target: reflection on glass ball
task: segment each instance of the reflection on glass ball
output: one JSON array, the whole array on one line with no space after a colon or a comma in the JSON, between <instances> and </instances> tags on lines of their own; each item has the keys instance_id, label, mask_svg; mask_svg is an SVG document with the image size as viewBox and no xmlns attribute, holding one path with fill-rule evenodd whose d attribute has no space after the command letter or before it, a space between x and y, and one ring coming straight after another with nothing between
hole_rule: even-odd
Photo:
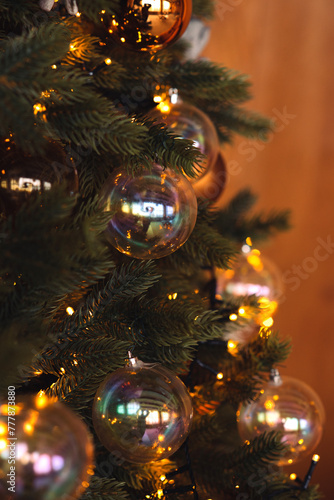
<instances>
[{"instance_id":1,"label":"reflection on glass ball","mask_svg":"<svg viewBox=\"0 0 334 500\"><path fill-rule=\"evenodd\" d=\"M190 235L195 225L197 214L197 200L189 181L183 176L177 174L170 170L163 170L158 166L154 166L151 171L145 171L133 177L121 170L114 172L107 181L102 194L102 200L106 209L115 213L108 224L106 233L110 243L123 253L139 259L161 258L175 251L183 245Z\"/></svg>"},{"instance_id":2,"label":"reflection on glass ball","mask_svg":"<svg viewBox=\"0 0 334 500\"><path fill-rule=\"evenodd\" d=\"M189 179L192 181L196 181L206 173L214 164L217 158L219 147L219 140L214 125L208 116L203 112L194 106L184 102L178 102L175 104L168 104L164 102L161 106L159 106L148 114L149 118L155 119L159 122L163 123L175 134L181 138L192 140L195 147L197 147L206 157L202 163L201 170L195 179Z\"/></svg>"},{"instance_id":3,"label":"reflection on glass ball","mask_svg":"<svg viewBox=\"0 0 334 500\"><path fill-rule=\"evenodd\" d=\"M173 43L183 34L189 23L191 17L192 5L192 0L172 0L168 1L164 0L120 0L120 12L110 17L104 15L104 20L111 38L128 49L139 51L159 50L167 47Z\"/></svg>"},{"instance_id":4,"label":"reflection on glass ball","mask_svg":"<svg viewBox=\"0 0 334 500\"><path fill-rule=\"evenodd\" d=\"M18 402L14 405L1 404L0 408L0 498L4 500L15 499L53 500L78 498L89 484L89 478L93 473L93 446L87 428L79 418L69 409L59 402L50 404L46 397L42 396ZM14 487L15 497L13 491L10 487Z\"/></svg>"},{"instance_id":5,"label":"reflection on glass ball","mask_svg":"<svg viewBox=\"0 0 334 500\"><path fill-rule=\"evenodd\" d=\"M281 377L277 376L264 387L259 399L247 405L242 405L238 419L238 426L241 437L245 440L249 440L265 432L274 430L282 432L282 442L289 444L288 451L280 458L279 465L287 465L295 462L303 458L314 450L321 438L325 416L324 410L321 400L311 387L300 381L291 377Z\"/></svg>"},{"instance_id":6,"label":"reflection on glass ball","mask_svg":"<svg viewBox=\"0 0 334 500\"><path fill-rule=\"evenodd\" d=\"M58 185L63 185L66 189L67 194L71 195L78 191L78 176L71 156L66 154L62 147L55 142L50 142L41 157L32 155L18 151L14 144L8 142L9 146L4 147L0 144L0 212L7 216L17 212L20 207L31 198L51 189L51 187Z\"/></svg>"},{"instance_id":7,"label":"reflection on glass ball","mask_svg":"<svg viewBox=\"0 0 334 500\"><path fill-rule=\"evenodd\" d=\"M270 260L262 256L258 250L255 249L246 254L242 253L232 267L232 269L225 270L217 268L215 271L216 285L215 297L217 301L221 301L224 295L235 297L255 295L258 299L260 311L251 311L246 306L245 311L245 315L250 314L258 324L262 324L263 321L271 316L276 311L279 299L282 293L282 287L279 270Z\"/></svg>"},{"instance_id":8,"label":"reflection on glass ball","mask_svg":"<svg viewBox=\"0 0 334 500\"><path fill-rule=\"evenodd\" d=\"M93 411L93 421L96 432L102 444L110 451L131 462L138 463L145 463L166 458L174 453L182 444L185 440L189 431L192 418L192 406L191 399L184 384L173 372L158 364L150 365L140 362L136 362L131 366L119 369L107 377L97 391L94 402Z\"/></svg>"}]
</instances>

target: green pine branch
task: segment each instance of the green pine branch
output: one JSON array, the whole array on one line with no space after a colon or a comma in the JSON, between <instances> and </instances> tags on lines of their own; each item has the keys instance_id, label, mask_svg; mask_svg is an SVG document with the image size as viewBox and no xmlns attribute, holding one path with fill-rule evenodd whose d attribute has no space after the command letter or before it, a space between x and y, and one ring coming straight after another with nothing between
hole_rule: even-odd
<instances>
[{"instance_id":1,"label":"green pine branch","mask_svg":"<svg viewBox=\"0 0 334 500\"><path fill-rule=\"evenodd\" d=\"M85 298L85 304L72 316L66 320L66 329L77 331L80 328L86 328L88 322L90 327L96 323L102 322L108 315L111 319L114 311L117 315L120 307L126 309L127 304L132 304L134 299L138 300L158 281L159 277L156 273L155 266L152 261L141 262L135 261L131 261L127 265L123 265L115 269L111 274L109 279L103 287L96 285ZM64 330L64 325L60 323L59 331Z\"/></svg>"},{"instance_id":2,"label":"green pine branch","mask_svg":"<svg viewBox=\"0 0 334 500\"><path fill-rule=\"evenodd\" d=\"M243 189L236 194L223 209L220 209L216 216L216 220L220 227L222 227L222 230L226 230L229 225L233 225L237 223L241 217L245 217L246 215L253 207L258 198L258 197L248 189Z\"/></svg>"},{"instance_id":3,"label":"green pine branch","mask_svg":"<svg viewBox=\"0 0 334 500\"><path fill-rule=\"evenodd\" d=\"M155 124L150 127L149 132L150 139L148 145L148 152L153 150L160 165L168 167L170 166L182 173L192 177L201 170L201 163L204 159L204 155L199 150L193 146L193 141L179 138L178 136L172 133L164 126L160 124Z\"/></svg>"},{"instance_id":4,"label":"green pine branch","mask_svg":"<svg viewBox=\"0 0 334 500\"><path fill-rule=\"evenodd\" d=\"M269 463L278 461L286 449L286 445L281 442L282 435L275 431L270 431L262 434L250 441L250 444L245 444L240 448L239 448L227 459L227 467L233 470L236 475L242 479L246 480L252 472L256 472L261 466L265 466Z\"/></svg>"},{"instance_id":5,"label":"green pine branch","mask_svg":"<svg viewBox=\"0 0 334 500\"><path fill-rule=\"evenodd\" d=\"M73 227L71 217L76 201L75 197L63 198L64 191L60 189L54 189L32 200L30 204L22 208L15 216L15 226L11 217L2 224L2 232L5 236L0 242L2 251L1 270L3 274L10 273L15 284L8 296L8 300L20 293L26 293L29 289L29 296L25 297L26 303L21 304L21 314L27 314L26 308L34 303L39 295L41 306L48 300L65 295L81 286L84 282L86 286L103 277L105 273L112 265L106 246L97 240L98 234L94 228L94 222L98 223L99 217L89 218L81 222L80 226ZM0 311L0 316L4 322L6 317ZM18 315L19 311L13 309L12 314Z\"/></svg>"},{"instance_id":6,"label":"green pine branch","mask_svg":"<svg viewBox=\"0 0 334 500\"><path fill-rule=\"evenodd\" d=\"M72 215L76 201L76 197L64 198L64 190L54 189L33 199L16 214L15 219L11 217L2 222L0 244L1 252L0 275L7 278L0 281L0 295L2 299L0 304L1 342L8 347L11 334L13 343L10 349L20 366L31 362L36 349L40 349L46 342L48 329L56 312L70 292L83 289L102 278L113 266L105 245L97 241L98 233L94 227L99 225L99 216L82 220L81 224L73 225ZM8 362L0 366L8 375L17 378L17 366L13 365L8 369Z\"/></svg>"},{"instance_id":7,"label":"green pine branch","mask_svg":"<svg viewBox=\"0 0 334 500\"><path fill-rule=\"evenodd\" d=\"M235 236L239 241L243 241L248 236L255 241L266 239L275 235L276 233L286 231L291 229L290 220L291 210L282 210L280 211L273 211L267 214L257 214L240 222L238 226L235 229Z\"/></svg>"},{"instance_id":8,"label":"green pine branch","mask_svg":"<svg viewBox=\"0 0 334 500\"><path fill-rule=\"evenodd\" d=\"M138 495L138 490L142 490L150 492L156 492L157 490L162 488L162 483L160 479L161 475L172 471L177 468L176 464L167 459L163 459L158 461L139 465L126 462L121 467L115 466L113 471L117 480L125 482L127 486L135 490Z\"/></svg>"},{"instance_id":9,"label":"green pine branch","mask_svg":"<svg viewBox=\"0 0 334 500\"><path fill-rule=\"evenodd\" d=\"M124 482L119 482L113 478L103 478L95 476L90 480L89 487L81 497L80 496L81 500L128 500L129 496L127 492L124 489Z\"/></svg>"},{"instance_id":10,"label":"green pine branch","mask_svg":"<svg viewBox=\"0 0 334 500\"><path fill-rule=\"evenodd\" d=\"M84 376L87 378L97 372L102 372L106 374L113 371L124 363L125 356L129 347L129 343L105 337L90 338L89 331L85 337L84 333L70 342L66 339L61 340L49 348L45 348L41 355L36 357L33 366L33 371L40 371L60 377L66 372L67 378L73 376L78 380Z\"/></svg>"},{"instance_id":11,"label":"green pine branch","mask_svg":"<svg viewBox=\"0 0 334 500\"><path fill-rule=\"evenodd\" d=\"M290 229L290 212L287 210L273 211L268 214L259 213L253 216L247 217L246 213L251 210L257 198L250 190L244 189L237 194L223 209L217 211L214 224L218 231L225 236L241 243L248 237L255 241L268 238L279 232Z\"/></svg>"},{"instance_id":12,"label":"green pine branch","mask_svg":"<svg viewBox=\"0 0 334 500\"><path fill-rule=\"evenodd\" d=\"M119 6L119 0L108 0L108 3L104 0L94 0L94 3L90 0L77 0L77 3L80 14L81 13L94 22L99 23L101 18L101 11L104 10L107 14L111 14L117 11L117 9Z\"/></svg>"},{"instance_id":13,"label":"green pine branch","mask_svg":"<svg viewBox=\"0 0 334 500\"><path fill-rule=\"evenodd\" d=\"M323 498L323 496L319 490L319 485L311 485L304 491L300 491L296 490L296 486L296 482L290 480L287 474L279 474L278 472L273 475L266 478L267 486L267 494L278 500L295 500L298 493L298 499L305 500L317 500ZM299 485L297 487L301 486Z\"/></svg>"},{"instance_id":14,"label":"green pine branch","mask_svg":"<svg viewBox=\"0 0 334 500\"><path fill-rule=\"evenodd\" d=\"M194 16L200 17L209 20L213 19L215 3L211 1L205 2L204 2L200 0L193 0L192 5L192 12Z\"/></svg>"},{"instance_id":15,"label":"green pine branch","mask_svg":"<svg viewBox=\"0 0 334 500\"><path fill-rule=\"evenodd\" d=\"M112 90L118 92L123 89L123 83L127 75L127 68L120 62L113 60L110 65L103 66L100 70L94 73L94 77L93 82L97 89L105 89Z\"/></svg>"},{"instance_id":16,"label":"green pine branch","mask_svg":"<svg viewBox=\"0 0 334 500\"><path fill-rule=\"evenodd\" d=\"M28 375L32 375L29 367L35 355L44 347L47 336L47 327L41 318L36 319L34 318L28 320L23 318L19 320L14 319L7 325L2 324L0 330L0 341L1 345L0 354L0 398L4 398L7 393L9 384L19 387ZM19 308L19 303L16 307Z\"/></svg>"},{"instance_id":17,"label":"green pine branch","mask_svg":"<svg viewBox=\"0 0 334 500\"><path fill-rule=\"evenodd\" d=\"M0 69L2 78L8 78L8 80L15 82L29 81L32 85L35 78L42 73L59 59L65 57L68 51L70 42L70 31L62 24L51 23L42 25L37 29L33 29L26 34L18 37L13 37L2 43L2 50L0 54Z\"/></svg>"},{"instance_id":18,"label":"green pine branch","mask_svg":"<svg viewBox=\"0 0 334 500\"><path fill-rule=\"evenodd\" d=\"M219 348L214 346L201 347L199 354L199 359L210 366L218 372L222 372L224 376L222 382L218 381L213 377L201 379L197 374L195 380L195 384L204 384L200 388L199 394L214 401L226 402L233 405L237 405L245 401L249 401L256 397L261 387L267 380L268 374L273 367L279 365L285 361L289 355L291 350L290 340L286 339L280 339L277 333L263 330L255 339L244 346L236 353L231 354ZM215 338L222 339L224 335L220 335ZM224 332L224 325L220 327ZM233 338L231 335L226 338Z\"/></svg>"},{"instance_id":19,"label":"green pine branch","mask_svg":"<svg viewBox=\"0 0 334 500\"><path fill-rule=\"evenodd\" d=\"M218 102L221 107L221 102L230 103L242 103L250 98L249 90L250 84L246 76L218 65L206 60L200 60L198 61L187 61L180 64L173 63L167 78L168 84L179 90L180 95L191 102L198 100L201 101ZM207 108L202 107L203 111Z\"/></svg>"},{"instance_id":20,"label":"green pine branch","mask_svg":"<svg viewBox=\"0 0 334 500\"><path fill-rule=\"evenodd\" d=\"M68 23L71 29L71 34L70 49L67 53L65 58L62 60L62 64L79 65L94 60L102 59L100 51L98 49L99 38L78 32Z\"/></svg>"},{"instance_id":21,"label":"green pine branch","mask_svg":"<svg viewBox=\"0 0 334 500\"><path fill-rule=\"evenodd\" d=\"M84 102L56 106L49 109L47 115L47 121L45 128L51 137L71 142L76 146L88 148L92 148L96 151L103 150L105 151L110 150L115 154L124 155L135 155L140 153L142 149L142 142L145 138L146 131L144 127L134 122L128 117L115 109L108 99L96 96Z\"/></svg>"},{"instance_id":22,"label":"green pine branch","mask_svg":"<svg viewBox=\"0 0 334 500\"><path fill-rule=\"evenodd\" d=\"M174 254L163 259L163 262L167 262L168 267L190 275L197 272L198 266L216 266L222 268L229 268L238 250L231 241L223 236L218 230L207 223L207 216L202 217L202 215L199 211L194 229L186 243Z\"/></svg>"},{"instance_id":23,"label":"green pine branch","mask_svg":"<svg viewBox=\"0 0 334 500\"><path fill-rule=\"evenodd\" d=\"M238 403L255 397L260 385L260 381L266 380L267 374L275 365L278 365L285 361L289 355L291 350L291 344L289 339L281 339L276 332L271 332L268 328L267 332L261 332L256 339L249 343L239 350L238 354L225 359L220 365L220 369L224 374L224 385L219 387L222 398L233 403Z\"/></svg>"},{"instance_id":24,"label":"green pine branch","mask_svg":"<svg viewBox=\"0 0 334 500\"><path fill-rule=\"evenodd\" d=\"M201 461L197 458L195 453L193 453L195 470L197 481L201 488L212 494L222 491L227 495L227 498L235 498L235 486L238 485L238 493L242 494L244 492L251 494L251 498L264 498L260 495L256 496L258 488L258 482L249 480L258 476L260 470L260 477L263 483L263 476L269 476L269 467L277 462L286 447L281 442L280 434L273 432L263 434L253 440L249 445L245 445L231 453L227 453L218 446L210 447L201 450Z\"/></svg>"},{"instance_id":25,"label":"green pine branch","mask_svg":"<svg viewBox=\"0 0 334 500\"><path fill-rule=\"evenodd\" d=\"M8 31L8 26L12 26L14 29L23 26L26 28L31 28L39 24L43 18L41 17L42 12L38 4L35 0L16 0L14 3L10 0L0 0L0 12L1 26L5 26Z\"/></svg>"},{"instance_id":26,"label":"green pine branch","mask_svg":"<svg viewBox=\"0 0 334 500\"><path fill-rule=\"evenodd\" d=\"M0 135L8 138L10 133L14 134L17 145L29 151L39 151L45 142L42 131L43 127L36 123L33 107L34 101L42 90L48 90L48 84L44 89L41 83L47 73L51 71L51 65L67 52L69 43L69 32L63 25L41 25L38 29L33 29L26 35L11 38L2 43L2 50L0 54L0 96L1 100L0 113ZM52 79L46 79L45 83L49 84Z\"/></svg>"}]
</instances>

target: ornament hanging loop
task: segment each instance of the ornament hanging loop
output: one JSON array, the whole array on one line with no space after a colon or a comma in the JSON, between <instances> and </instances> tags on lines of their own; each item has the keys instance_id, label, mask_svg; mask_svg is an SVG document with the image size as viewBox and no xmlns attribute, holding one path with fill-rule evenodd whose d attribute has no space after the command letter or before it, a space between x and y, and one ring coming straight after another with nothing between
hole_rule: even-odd
<instances>
[{"instance_id":1,"label":"ornament hanging loop","mask_svg":"<svg viewBox=\"0 0 334 500\"><path fill-rule=\"evenodd\" d=\"M180 100L179 97L178 89L176 88L170 88L168 92L169 96L169 97L171 104L177 104L179 101Z\"/></svg>"}]
</instances>

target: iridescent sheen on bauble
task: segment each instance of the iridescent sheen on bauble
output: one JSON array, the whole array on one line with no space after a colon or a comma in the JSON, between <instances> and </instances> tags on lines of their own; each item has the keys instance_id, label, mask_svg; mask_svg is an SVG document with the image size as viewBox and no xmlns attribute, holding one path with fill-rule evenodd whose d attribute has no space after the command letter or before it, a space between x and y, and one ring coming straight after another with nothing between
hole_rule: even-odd
<instances>
[{"instance_id":1,"label":"iridescent sheen on bauble","mask_svg":"<svg viewBox=\"0 0 334 500\"><path fill-rule=\"evenodd\" d=\"M95 397L93 409L93 421L96 432L101 442L108 450L124 460L136 463L146 463L166 458L176 452L188 435L192 418L192 406L191 399L184 384L173 372L158 364L150 365L139 362L139 364L119 369L108 376L98 389Z\"/></svg>"},{"instance_id":2,"label":"iridescent sheen on bauble","mask_svg":"<svg viewBox=\"0 0 334 500\"><path fill-rule=\"evenodd\" d=\"M263 388L259 398L249 404L242 405L238 419L238 427L241 437L245 440L249 440L267 431L282 431L282 442L288 445L287 451L280 458L278 465L289 465L303 458L314 451L322 436L325 414L321 400L312 388L300 380L288 376L278 377L269 381Z\"/></svg>"},{"instance_id":3,"label":"iridescent sheen on bauble","mask_svg":"<svg viewBox=\"0 0 334 500\"><path fill-rule=\"evenodd\" d=\"M193 182L195 182L208 172L214 165L219 151L219 142L215 127L209 117L203 111L188 103L178 100L175 104L167 103L162 106L158 106L148 114L149 118L157 120L157 122L164 123L174 134L183 139L187 139L192 141L194 146L198 148L205 157L201 163L201 168L195 178L189 179Z\"/></svg>"},{"instance_id":4,"label":"iridescent sheen on bauble","mask_svg":"<svg viewBox=\"0 0 334 500\"><path fill-rule=\"evenodd\" d=\"M89 485L89 481L93 473L93 445L87 428L80 418L62 403L48 403L45 396L20 400L13 406L4 402L0 406L0 496L1 500L25 500L29 499L38 500L71 500L79 497ZM15 493L8 489L11 485L6 482L10 477L13 481Z\"/></svg>"},{"instance_id":5,"label":"iridescent sheen on bauble","mask_svg":"<svg viewBox=\"0 0 334 500\"><path fill-rule=\"evenodd\" d=\"M122 170L115 171L106 182L101 197L105 210L111 211L113 215L107 225L106 234L109 242L121 252L133 257L141 259L157 259L170 254L182 246L190 235L195 225L197 214L197 201L196 196L189 182L185 177L170 170L164 170L158 166L154 166L151 171L145 171L133 177Z\"/></svg>"}]
</instances>

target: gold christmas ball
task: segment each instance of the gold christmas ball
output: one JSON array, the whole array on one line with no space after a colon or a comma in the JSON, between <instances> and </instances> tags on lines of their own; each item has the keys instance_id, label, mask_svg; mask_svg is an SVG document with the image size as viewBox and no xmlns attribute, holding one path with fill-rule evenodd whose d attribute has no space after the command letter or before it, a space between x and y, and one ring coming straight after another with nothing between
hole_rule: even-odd
<instances>
[{"instance_id":1,"label":"gold christmas ball","mask_svg":"<svg viewBox=\"0 0 334 500\"><path fill-rule=\"evenodd\" d=\"M119 12L112 16L105 16L105 22L111 38L128 49L139 51L148 51L159 50L167 47L178 39L183 34L187 27L191 18L192 4L191 0L121 0Z\"/></svg>"}]
</instances>

